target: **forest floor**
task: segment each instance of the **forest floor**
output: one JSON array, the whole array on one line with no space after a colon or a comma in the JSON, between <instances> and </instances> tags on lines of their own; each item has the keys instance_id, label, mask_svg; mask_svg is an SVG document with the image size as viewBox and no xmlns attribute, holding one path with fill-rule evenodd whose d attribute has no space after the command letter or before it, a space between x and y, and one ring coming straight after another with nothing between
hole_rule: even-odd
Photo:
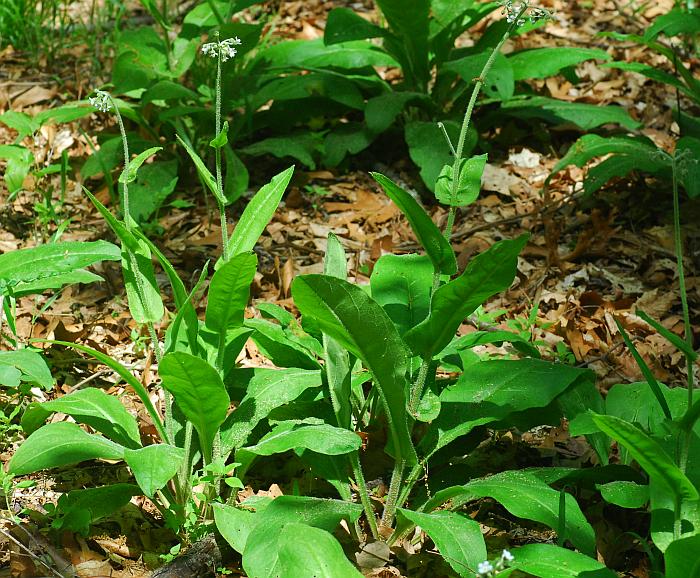
<instances>
[{"instance_id":1,"label":"forest floor","mask_svg":"<svg viewBox=\"0 0 700 578\"><path fill-rule=\"evenodd\" d=\"M557 149L543 149L536 136L487 134L494 142L478 202L459 213L452 238L460 266L496 241L528 232L532 236L519 261L517 281L507 292L491 300L479 316L461 327L463 334L483 327L504 327L528 333L546 356L593 370L603 393L613 384L644 379L629 351L625 348L613 317L620 319L656 377L670 386L685 384L684 358L634 313L638 307L680 336L683 331L673 236L671 186L639 176L612 182L591 199L581 196L582 170L572 166L557 175L544 195L544 180L578 134L572 130L556 135ZM346 171L298 169L282 204L256 248L260 263L251 302L266 301L293 308L288 289L295 274L321 272L328 231L340 236L349 256L352 277L365 282L381 254L418 249L407 221L367 174L378 169L410 189L424 191L409 157L372 150L354 159ZM56 296L25 297L18 304L16 334L27 337L82 342L123 362L148 386L157 378L143 336L129 314L118 264L106 263L94 269L105 278L105 283L68 286ZM8 204L8 192L0 183L0 252L5 252L45 242L65 220L70 220L61 240L114 240L104 221L82 191L78 170L74 172L64 199L58 199L58 182L48 197L28 178L22 191ZM545 81L550 94L567 101L621 105L646 127L642 132L663 149L672 150L678 129L672 114L676 93L639 75L586 63L577 70L582 82L575 86L559 77ZM505 49L565 45L603 48L619 58L659 64L641 48L597 36L602 31L639 32L657 15L669 9L672 1L660 0L635 17L619 12L611 1L569 2L555 0L549 3L556 17L543 29L508 42ZM19 110L33 114L66 101L83 98L110 76L106 61L102 80L91 75L84 47L77 46L50 65L30 63L10 47L0 52L0 111ZM103 527L103 534L88 539L67 535L55 555L83 568L82 576L133 576L142 573L143 553L165 553L172 536L150 517L139 517ZM176 192L195 206L163 210L155 224L161 233L155 240L190 286L207 260L216 259L220 234L217 217L200 196ZM535 435L511 432L503 460L523 461L512 454L527 445L526 456L544 456L561 464L583 465L593 459L590 448L578 438L571 438L564 423ZM109 369L54 347L46 350L58 381L57 391L40 393L46 399L72 391L88 383L99 384L109 393L122 396L126 387ZM40 164L56 160L64 149L76 161L91 155L88 140L102 121L95 115L67 125L44 127L34 140L25 142ZM277 34L287 38L321 38L328 9L342 5L369 12L371 2L281 1ZM695 334L700 333L700 205L688 203L683 209L686 279ZM56 500L65 480L44 477L33 487L16 491L14 508L40 508ZM616 521L599 519L595 529L610 536L608 547L626 561L626 576L646 576L646 569L625 549L631 542L616 539ZM21 440L21 430L7 426L0 444L0 461L7 462ZM251 161L251 193L272 174L268 161ZM253 366L268 364L250 340L237 363ZM0 534L0 569L16 546ZM105 203L110 200L106 186L95 180L85 184ZM287 493L293 481L289 478L259 492ZM13 144L16 134L0 123L0 144ZM430 209L435 223L445 223L447 212L436 205ZM124 472L101 468L91 475L116 479ZM10 409L14 401L0 391L0 405ZM29 570L13 567L11 575L29 578ZM241 202L232 210L231 228L242 208ZM163 273L158 279L166 289L168 280ZM44 540L37 530L32 540Z\"/></svg>"}]
</instances>

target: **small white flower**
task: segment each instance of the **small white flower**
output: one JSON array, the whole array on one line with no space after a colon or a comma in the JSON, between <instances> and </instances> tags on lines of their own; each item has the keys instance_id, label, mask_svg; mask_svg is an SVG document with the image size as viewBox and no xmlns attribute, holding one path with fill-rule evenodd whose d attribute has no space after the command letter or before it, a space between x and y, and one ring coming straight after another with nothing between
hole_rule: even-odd
<instances>
[{"instance_id":1,"label":"small white flower","mask_svg":"<svg viewBox=\"0 0 700 578\"><path fill-rule=\"evenodd\" d=\"M222 62L224 62L236 56L237 52L234 46L241 45L241 40L237 37L230 38L220 41L204 44L201 49L201 53L212 58L221 58Z\"/></svg>"},{"instance_id":2,"label":"small white flower","mask_svg":"<svg viewBox=\"0 0 700 578\"><path fill-rule=\"evenodd\" d=\"M509 551L504 549L502 552L501 556L501 560L509 563L514 561L514 557Z\"/></svg>"},{"instance_id":3,"label":"small white flower","mask_svg":"<svg viewBox=\"0 0 700 578\"><path fill-rule=\"evenodd\" d=\"M494 568L492 564L488 561L485 561L478 564L477 570L480 575L487 575L492 572L493 572Z\"/></svg>"},{"instance_id":4,"label":"small white flower","mask_svg":"<svg viewBox=\"0 0 700 578\"><path fill-rule=\"evenodd\" d=\"M96 108L101 112L105 113L110 111L112 106L111 98L107 92L100 90L95 91L96 97L89 97L90 104Z\"/></svg>"}]
</instances>

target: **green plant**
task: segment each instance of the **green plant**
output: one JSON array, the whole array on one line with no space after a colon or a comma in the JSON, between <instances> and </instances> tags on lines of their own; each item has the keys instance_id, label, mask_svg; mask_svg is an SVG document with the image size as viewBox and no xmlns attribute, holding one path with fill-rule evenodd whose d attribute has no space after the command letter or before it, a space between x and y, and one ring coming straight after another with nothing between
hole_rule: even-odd
<instances>
[{"instance_id":1,"label":"green plant","mask_svg":"<svg viewBox=\"0 0 700 578\"><path fill-rule=\"evenodd\" d=\"M214 197L219 205L223 196L227 205L238 199L248 186L248 172L233 148L234 138L250 129L246 114L239 118L231 113L236 109L248 110L246 95L252 79L256 78L256 57L248 53L260 40L263 25L231 21L232 15L257 2L242 0L237 2L205 2L196 6L185 16L178 34L173 38L168 6L149 1L142 3L156 21L159 32L149 26L124 30L120 33L112 73L111 93L124 116L140 128L139 134L128 133L132 149L141 152L159 143L160 137L171 142L176 135L188 150L200 151L203 144L211 144L200 127L215 119L218 128L224 118L228 132L214 148L217 157L222 156L227 178L221 182ZM170 149L165 156L143 167L132 186L139 192L132 201L132 217L139 225L148 223L175 189L181 167L176 150ZM82 167L81 176L86 179L103 174L115 198L110 174L120 163L121 136L106 131L98 137L101 146ZM216 27L214 34L240 40L237 45L238 58L222 67L218 59L215 89L209 85L209 67L206 60L216 52L196 58L202 35ZM185 76L189 79L190 88L177 81ZM203 182L205 192L211 189Z\"/></svg>"},{"instance_id":2,"label":"green plant","mask_svg":"<svg viewBox=\"0 0 700 578\"><path fill-rule=\"evenodd\" d=\"M382 174L372 175L406 216L426 255L385 255L376 263L368 291L348 281L344 250L335 235L328 236L324 275L302 275L294 280L291 291L307 334L292 334L294 318L288 313L268 306L262 311L280 324L247 323L257 331L251 336L278 367L309 371L322 360L324 396L298 398L274 416L273 429L236 453L242 476L257 457L293 451L334 486L342 500L320 500L310 497L284 496L273 501L246 501L239 507L216 505L214 512L218 530L243 557L243 568L251 576L295 576L303 561L308 573L356 576L329 533L343 518L356 526L362 512L370 535L391 545L417 525L427 533L456 573L462 576L486 576L503 569L512 556L504 554L494 566L486 561L486 548L479 526L453 509L487 495L499 501L515 515L557 527L562 545L567 539L583 552L593 552L593 532L572 496L552 489L534 472L505 471L491 476L475 477L462 486L449 483L459 476L451 461L479 444L485 424L497 429L516 420L524 429L563 414L573 417L590 406L603 407L588 371L534 359L494 360L469 365L456 379L437 376L438 367L456 341L455 334L465 317L473 313L484 300L512 284L519 253L528 237L501 241L471 261L465 271L457 277L455 255L445 237L414 198ZM342 448L347 433L369 432L388 440L384 456L392 466L391 482L380 517L375 510L365 480L360 438ZM549 546L548 558L556 562L545 568L528 548L514 550L515 566L539 576L560 576L561 564L573 566L577 571L594 570L601 576L613 575L582 555ZM481 178L478 167L461 178L462 160L458 154L454 164L443 169L446 197L455 206L474 201ZM426 496L413 489L428 470L450 481L432 484ZM350 487L357 487L360 505L349 502ZM472 114L470 109L463 120L464 133ZM296 536L293 549L286 546L292 533ZM303 558L312 547L316 556ZM316 404L311 418L309 400Z\"/></svg>"},{"instance_id":3,"label":"green plant","mask_svg":"<svg viewBox=\"0 0 700 578\"><path fill-rule=\"evenodd\" d=\"M570 425L573 434L601 432L619 443L621 463L630 465L634 459L649 477L646 481L617 480L598 486L605 501L626 508L639 508L649 504L651 523L651 540L664 555L667 578L674 578L692 574L697 569L695 553L700 542L700 400L694 399L694 367L698 356L694 349L683 263L683 248L681 236L679 190L683 156L680 141L675 154L657 153L657 158L666 163L671 172L674 215L674 240L685 338L678 336L640 310L635 313L683 353L686 362L687 388L669 388L658 381L628 336L621 322L616 320L621 335L645 377L645 382L614 385L607 394L604 412L593 412L579 417ZM607 446L603 445L602 459L607 457ZM688 193L695 185L689 182Z\"/></svg>"},{"instance_id":4,"label":"green plant","mask_svg":"<svg viewBox=\"0 0 700 578\"><path fill-rule=\"evenodd\" d=\"M570 122L585 130L608 123L619 123L629 129L639 126L620 107L598 107L580 103L563 102L541 96L533 96L524 81L549 77L588 59L610 60L602 50L563 47L528 50L502 55L499 49L505 35L518 35L538 27L546 11L528 6L529 13L519 22L511 19L520 3L501 2L507 18L492 23L471 48L456 47L455 40L499 7L497 2L422 0L409 3L393 0L376 1L387 26L373 25L348 8L337 8L329 13L323 41L286 41L263 48L258 56L266 66L251 97L253 111L266 104L266 109L253 117L255 128L268 131L269 137L242 148L242 153L292 156L313 169L319 158L325 166L337 166L348 155L360 152L385 133L394 141L402 131L412 160L419 166L424 182L432 191L442 168L454 153L444 141L443 131L468 153L476 146L477 132L471 127L461 136L459 118L466 105L470 87L483 84L485 103L502 103L497 114L491 115L486 123L500 123L505 115L542 118L551 122ZM401 80L392 84L381 79L378 67L395 67L401 70ZM489 58L493 58L487 77L478 76ZM444 118L442 130L434 123Z\"/></svg>"},{"instance_id":5,"label":"green plant","mask_svg":"<svg viewBox=\"0 0 700 578\"><path fill-rule=\"evenodd\" d=\"M80 344L62 344L91 354L114 370L135 389L153 422L161 443L142 447L137 423L118 401L98 389L87 388L46 403L34 404L24 413L23 426L30 435L10 462L9 471L18 474L78 462L88 457L124 459L131 469L137 484L122 484L69 492L58 503L60 527L86 532L90 524L121 507L136 493L143 493L154 501L170 525L195 536L203 521L211 517L211 502L219 497L222 481L230 488L241 484L231 473L236 464L226 464L227 457L244 439L231 441L232 429L239 438L250 420L241 425L236 412L228 414L230 396L223 382L251 331L243 326L243 314L258 260L251 250L275 210L292 175L293 167L283 172L260 190L247 206L231 238L222 237L222 255L210 284L205 322L198 321L193 301L206 277L206 267L196 285L189 294L171 264L143 234L132 217L129 185L135 181L144 162L160 148L148 148L132 159L119 104L108 92L100 91L89 102L103 113L114 109L121 135L124 163L120 178L122 220L118 219L90 193L86 192L123 245L116 258L121 258L130 313L138 323L147 327L163 384L162 418L143 387L125 368L107 356ZM165 313L151 260L154 253L171 281L178 311L168 330L163 353L155 329ZM222 230L226 230L225 202L222 198L221 155L216 155L217 179L211 174L197 154L185 145L200 175L220 202ZM89 434L73 423L42 424L48 415L59 410L105 435ZM231 40L204 47L207 52L214 51L220 62L232 56ZM218 149L226 142L226 125L217 124L212 146ZM62 441L49 452L44 451L55 444L57 434ZM198 493L192 490L201 482L205 489ZM217 120L220 116L220 101L217 97ZM302 389L314 386L307 380ZM279 402L268 399L271 408ZM217 92L221 90L217 74Z\"/></svg>"},{"instance_id":6,"label":"green plant","mask_svg":"<svg viewBox=\"0 0 700 578\"><path fill-rule=\"evenodd\" d=\"M121 219L86 191L123 247L109 247L110 259L121 259L130 312L137 324L146 326L157 361L163 402L157 408L142 383L112 357L80 344L56 342L86 353L115 371L136 392L157 432L157 441L144 447L137 421L118 400L95 388L85 388L46 402L30 404L21 421L28 436L8 464L9 488L13 477L93 459L123 460L131 470L133 482L71 491L59 498L53 527L87 533L91 524L124 506L136 493L146 495L184 539L194 539L214 526L241 556L246 574L257 577L360 576L333 533L344 519L357 542L383 541L386 551L418 526L430 537L454 573L468 577L506 576L516 570L544 578L615 575L595 559L595 533L569 489L577 474L568 468L476 469L465 463L494 431L557 424L565 417L581 428L605 465L608 460L608 432L614 425L610 397L604 405L589 370L543 361L526 336L509 333L494 339L519 345L523 358L479 360L466 353L488 337L457 336L461 324L489 298L511 286L527 236L499 241L459 271L449 236L456 209L476 201L486 156L466 157L465 141L482 82L476 81L454 147L448 130L446 142L456 155L435 172L436 199L449 207L449 226L442 232L415 198L381 173L372 176L407 218L424 253L381 256L366 288L349 282L344 248L336 236L329 234L323 275L301 275L294 280L291 291L302 320L277 305L259 304L263 318L244 319L258 260L253 249L292 177L293 166L272 178L248 203L230 238L226 235L225 153L215 154L215 176L187 140L178 134L200 177L219 204L222 230L221 254L208 287L205 319L198 319L195 308L208 274L207 267L189 291L172 266L131 215L130 188L157 149L148 147L132 159L122 117L134 110L103 91L92 102L102 110L115 109L124 154L121 175ZM237 503L236 492L266 458L291 452L337 492L338 500L308 495L286 495L273 500L256 496ZM491 562L480 524L464 513L463 506L485 498L496 500L514 516L543 524L556 532L558 544L531 544L504 552ZM698 494L666 461L649 462L646 438L640 451L632 442L630 453L671 491L678 511ZM156 328L165 314L151 259L155 257L169 279L176 306L161 345ZM279 369L235 367L235 359L249 337ZM392 472L384 503L371 494L365 478L369 469ZM215 95L215 136L209 143L218 152L227 142L226 124L221 122L220 97ZM217 40L207 51L218 57L216 93L221 93L221 61L233 43ZM485 58L476 78L486 79L499 59L496 49ZM700 412L697 399L677 425L683 430ZM525 2L507 16L516 27L529 7ZM44 423L54 411L69 415L75 422ZM679 559L667 553L691 544L677 541L666 548L669 567ZM604 484L610 477L602 467L588 478ZM651 391L657 401L666 397L658 383ZM630 483L640 478L632 468L624 469ZM626 445L630 430L622 427L618 436ZM74 261L56 276L83 266ZM660 406L673 418L672 403ZM499 47L510 28L493 45Z\"/></svg>"},{"instance_id":7,"label":"green plant","mask_svg":"<svg viewBox=\"0 0 700 578\"><path fill-rule=\"evenodd\" d=\"M581 137L555 166L546 182L547 186L553 176L571 164L582 167L596 157L608 157L589 169L583 182L584 195L592 195L613 179L623 177L634 171L651 174L660 179L683 187L692 200L700 195L698 158L700 158L700 128L696 118L681 110L679 97L678 102L677 119L681 132L681 137L677 142L675 151L670 153L659 148L648 138L641 136L616 135L608 137L591 134ZM674 41L670 45L659 38L662 34L671 39L695 33L700 25L700 9L685 10L679 7L657 18L642 36L632 34L606 33L617 40L634 41L665 57L674 68L675 74L638 62L608 62L605 66L636 72L673 89L694 101L695 105L700 104L700 84L678 55L679 43Z\"/></svg>"},{"instance_id":8,"label":"green plant","mask_svg":"<svg viewBox=\"0 0 700 578\"><path fill-rule=\"evenodd\" d=\"M59 107L43 111L32 117L26 113L10 110L0 115L0 122L17 132L17 136L14 143L10 145L0 145L0 159L6 160L7 164L4 179L6 185L10 193L11 201L21 189L24 180L34 167L33 172L39 179L48 174L59 172L65 174L67 170L66 161L63 156L60 164L52 164L45 167L35 167L35 159L30 150L21 144L24 139L34 135L44 126L48 124L58 124L70 122L77 120L92 113L94 109L76 104L67 104Z\"/></svg>"},{"instance_id":9,"label":"green plant","mask_svg":"<svg viewBox=\"0 0 700 578\"><path fill-rule=\"evenodd\" d=\"M688 6L687 8L677 7L656 18L651 26L645 30L643 35L634 34L608 33L603 34L618 40L632 41L645 46L657 54L666 58L669 65L673 67L675 74L669 73L659 68L639 62L624 62L618 61L606 63L605 66L631 71L641 74L657 82L661 82L675 88L696 103L700 105L700 81L693 76L692 70L680 61L683 55L678 53L683 49L678 39L686 38L690 39L688 51L697 53L697 47L694 43L695 37L700 26L700 9ZM660 40L660 36L666 36L671 42Z\"/></svg>"}]
</instances>

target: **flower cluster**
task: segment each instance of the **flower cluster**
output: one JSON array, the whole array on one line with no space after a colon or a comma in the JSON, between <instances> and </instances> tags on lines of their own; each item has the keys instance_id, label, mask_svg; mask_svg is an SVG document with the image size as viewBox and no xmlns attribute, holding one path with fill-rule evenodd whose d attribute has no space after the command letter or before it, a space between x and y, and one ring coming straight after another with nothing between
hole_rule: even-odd
<instances>
[{"instance_id":1,"label":"flower cluster","mask_svg":"<svg viewBox=\"0 0 700 578\"><path fill-rule=\"evenodd\" d=\"M201 53L212 58L221 58L222 62L226 62L228 60L233 58L238 53L234 46L241 45L241 40L237 37L230 38L220 41L204 44L201 49Z\"/></svg>"},{"instance_id":2,"label":"flower cluster","mask_svg":"<svg viewBox=\"0 0 700 578\"><path fill-rule=\"evenodd\" d=\"M101 112L105 113L110 111L112 107L111 97L107 92L100 90L95 91L96 97L89 97L90 104L96 108Z\"/></svg>"},{"instance_id":3,"label":"flower cluster","mask_svg":"<svg viewBox=\"0 0 700 578\"><path fill-rule=\"evenodd\" d=\"M519 27L526 23L526 16L530 23L534 23L542 19L551 17L550 13L546 9L538 7L531 7L529 0L523 0L519 2L512 0L501 0L500 4L503 6L502 14L505 14L507 23L516 23Z\"/></svg>"},{"instance_id":4,"label":"flower cluster","mask_svg":"<svg viewBox=\"0 0 700 578\"><path fill-rule=\"evenodd\" d=\"M501 571L508 567L509 564L514 561L514 556L507 550L503 550L499 559L493 564L489 561L485 561L478 564L477 571L478 578L493 578Z\"/></svg>"}]
</instances>

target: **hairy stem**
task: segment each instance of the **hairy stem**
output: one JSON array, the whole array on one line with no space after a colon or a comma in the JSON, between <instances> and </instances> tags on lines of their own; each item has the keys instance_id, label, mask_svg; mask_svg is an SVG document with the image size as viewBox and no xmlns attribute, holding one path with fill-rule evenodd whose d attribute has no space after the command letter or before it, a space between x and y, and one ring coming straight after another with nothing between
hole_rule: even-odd
<instances>
[{"instance_id":1,"label":"hairy stem","mask_svg":"<svg viewBox=\"0 0 700 578\"><path fill-rule=\"evenodd\" d=\"M229 259L228 240L228 232L225 205L222 200L224 197L223 189L222 168L221 147L215 149L216 178L219 195L217 201L219 208L221 226L222 248L222 254L224 262ZM218 50L217 65L215 116L215 138L218 138L221 132L221 94L222 90L221 85L221 50Z\"/></svg>"},{"instance_id":2,"label":"hairy stem","mask_svg":"<svg viewBox=\"0 0 700 578\"><path fill-rule=\"evenodd\" d=\"M454 201L457 195L459 180L459 175L466 137L475 105L482 87L503 45L517 25L517 22L527 9L526 3L511 25L492 51L479 76L476 80L463 120L455 153L455 157L452 174L451 197ZM445 237L449 242L456 215L456 206L450 206L447 223L444 232Z\"/></svg>"},{"instance_id":3,"label":"hairy stem","mask_svg":"<svg viewBox=\"0 0 700 578\"><path fill-rule=\"evenodd\" d=\"M145 288L139 270L136 255L127 248L126 250L131 268L135 279L138 296L144 310L146 309ZM174 432L172 413L172 395L164 388L164 406L163 410L165 431L168 443L172 443ZM109 95L110 102L114 108L122 140L124 159L124 171L128 173L130 158L127 135L121 115L114 99ZM122 191L122 210L125 227L129 230L133 229L134 222L131 217L130 212L128 185L125 178ZM160 363L162 356L155 327L150 320L147 324L152 349L157 362Z\"/></svg>"},{"instance_id":4,"label":"hairy stem","mask_svg":"<svg viewBox=\"0 0 700 578\"><path fill-rule=\"evenodd\" d=\"M679 284L679 288L684 326L685 339L692 350L693 346L693 338L692 329L690 321L689 310L685 280L683 260L683 248L681 232L679 190L677 172L678 170L676 158L674 156L672 167L674 226L674 241L677 265ZM693 402L694 384L693 361L690 355L686 355L687 386L688 392L688 409L692 406Z\"/></svg>"},{"instance_id":5,"label":"hairy stem","mask_svg":"<svg viewBox=\"0 0 700 578\"><path fill-rule=\"evenodd\" d=\"M381 520L381 525L386 528L391 528L394 519L403 480L403 474L405 467L406 460L402 459L395 462L389 489L385 503L384 510Z\"/></svg>"},{"instance_id":6,"label":"hairy stem","mask_svg":"<svg viewBox=\"0 0 700 578\"><path fill-rule=\"evenodd\" d=\"M409 412L411 416L415 417L427 379L431 361L431 356L427 356L423 360L416 379L411 388L409 403Z\"/></svg>"},{"instance_id":7,"label":"hairy stem","mask_svg":"<svg viewBox=\"0 0 700 578\"><path fill-rule=\"evenodd\" d=\"M130 154L128 145L128 141L123 121L117 105L112 96L109 94L109 98L114 109L118 124L122 141L124 161L124 171L128 173L130 161ZM122 200L122 212L125 225L129 231L132 227L132 220L130 214L128 183L124 181L123 185Z\"/></svg>"},{"instance_id":8,"label":"hairy stem","mask_svg":"<svg viewBox=\"0 0 700 578\"><path fill-rule=\"evenodd\" d=\"M375 540L379 538L379 535L375 513L370 501L369 494L361 465L359 458L359 452L352 452L350 455L351 466L360 498L370 529L372 536Z\"/></svg>"}]
</instances>

